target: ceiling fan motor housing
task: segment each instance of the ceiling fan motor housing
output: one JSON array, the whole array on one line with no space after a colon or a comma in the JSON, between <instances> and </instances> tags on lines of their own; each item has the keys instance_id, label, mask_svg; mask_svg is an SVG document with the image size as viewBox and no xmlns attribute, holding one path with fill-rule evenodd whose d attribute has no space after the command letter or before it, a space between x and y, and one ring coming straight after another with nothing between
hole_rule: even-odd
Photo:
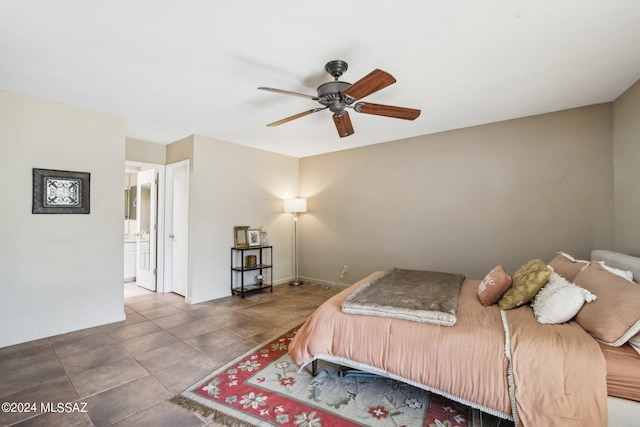
<instances>
[{"instance_id":1,"label":"ceiling fan motor housing","mask_svg":"<svg viewBox=\"0 0 640 427\"><path fill-rule=\"evenodd\" d=\"M317 90L319 101L322 105L328 106L331 111L335 113L340 112L345 109L345 101L341 95L341 92L351 86L350 83L338 81L332 81L320 85Z\"/></svg>"}]
</instances>

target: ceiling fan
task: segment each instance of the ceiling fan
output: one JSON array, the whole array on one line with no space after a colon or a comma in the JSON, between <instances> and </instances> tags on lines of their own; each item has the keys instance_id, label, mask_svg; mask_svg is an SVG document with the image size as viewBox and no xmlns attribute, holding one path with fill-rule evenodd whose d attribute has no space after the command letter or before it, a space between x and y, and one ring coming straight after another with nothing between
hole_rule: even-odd
<instances>
[{"instance_id":1,"label":"ceiling fan","mask_svg":"<svg viewBox=\"0 0 640 427\"><path fill-rule=\"evenodd\" d=\"M353 84L337 80L347 70L348 64L341 60L332 60L325 65L325 70L333 76L335 80L321 85L317 88L317 96L313 96L284 90L265 87L259 87L258 89L282 94L302 97L317 101L323 105L269 124L267 126L271 127L280 125L307 115L328 109L333 113L333 119L337 130L340 137L346 137L354 133L353 127L346 108L353 108L355 112L409 120L415 120L420 114L421 110L364 102L354 102L396 82L395 78L387 72L376 69Z\"/></svg>"}]
</instances>

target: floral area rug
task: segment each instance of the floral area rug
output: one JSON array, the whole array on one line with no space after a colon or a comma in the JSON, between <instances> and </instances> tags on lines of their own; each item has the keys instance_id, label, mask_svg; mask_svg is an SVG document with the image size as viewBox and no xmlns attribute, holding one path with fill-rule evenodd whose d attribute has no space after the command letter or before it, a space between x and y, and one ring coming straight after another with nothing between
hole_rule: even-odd
<instances>
[{"instance_id":1,"label":"floral area rug","mask_svg":"<svg viewBox=\"0 0 640 427\"><path fill-rule=\"evenodd\" d=\"M429 392L398 381L351 371L345 374L345 368L319 360L317 377L313 377L307 368L300 372L288 356L287 347L297 330L295 329L229 363L172 400L179 405L212 417L214 421L229 426L343 427L350 426L409 427L468 427L481 425L479 411Z\"/></svg>"}]
</instances>

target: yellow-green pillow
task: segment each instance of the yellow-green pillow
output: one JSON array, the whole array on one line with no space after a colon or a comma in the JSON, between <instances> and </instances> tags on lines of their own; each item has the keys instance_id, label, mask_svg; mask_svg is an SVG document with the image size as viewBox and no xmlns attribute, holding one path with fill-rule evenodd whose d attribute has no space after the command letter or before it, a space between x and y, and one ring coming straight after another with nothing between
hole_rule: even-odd
<instances>
[{"instance_id":1,"label":"yellow-green pillow","mask_svg":"<svg viewBox=\"0 0 640 427\"><path fill-rule=\"evenodd\" d=\"M522 305L530 301L547 282L552 272L543 261L539 259L533 259L528 262L517 270L512 276L512 284L503 295L498 302L499 308L503 310L508 310Z\"/></svg>"}]
</instances>

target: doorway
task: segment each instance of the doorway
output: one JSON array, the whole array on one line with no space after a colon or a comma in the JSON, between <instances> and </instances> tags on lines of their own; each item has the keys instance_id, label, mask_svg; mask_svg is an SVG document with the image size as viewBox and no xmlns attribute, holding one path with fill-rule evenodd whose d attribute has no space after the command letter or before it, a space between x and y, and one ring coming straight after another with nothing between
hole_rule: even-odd
<instances>
[{"instance_id":1,"label":"doorway","mask_svg":"<svg viewBox=\"0 0 640 427\"><path fill-rule=\"evenodd\" d=\"M157 287L157 252L158 222L157 207L158 193L157 189L158 185L158 172L154 169L149 169L138 172L137 177L136 200L136 250L136 281L137 285L150 291L156 291Z\"/></svg>"},{"instance_id":2,"label":"doorway","mask_svg":"<svg viewBox=\"0 0 640 427\"><path fill-rule=\"evenodd\" d=\"M164 233L163 195L164 191L164 165L127 161L125 165L124 258L124 273L125 295L130 296L151 292L163 292L163 258L164 246L161 238Z\"/></svg>"}]
</instances>

